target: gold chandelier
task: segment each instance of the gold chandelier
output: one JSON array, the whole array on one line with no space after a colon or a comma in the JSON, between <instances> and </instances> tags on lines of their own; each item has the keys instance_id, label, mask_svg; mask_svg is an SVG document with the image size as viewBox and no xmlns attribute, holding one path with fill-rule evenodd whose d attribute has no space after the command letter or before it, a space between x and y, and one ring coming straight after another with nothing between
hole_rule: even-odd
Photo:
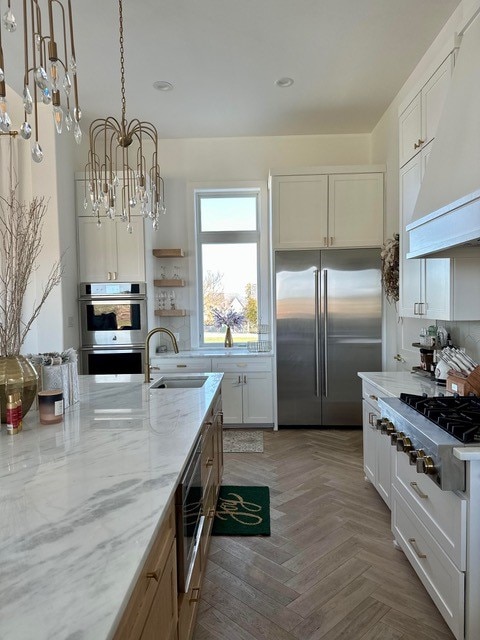
<instances>
[{"instance_id":1,"label":"gold chandelier","mask_svg":"<svg viewBox=\"0 0 480 640\"><path fill-rule=\"evenodd\" d=\"M64 125L68 131L72 130L77 143L80 144L82 136L80 125L81 113L78 97L77 74L71 4L70 0L45 0L48 8L48 31L44 30L42 19L41 0L23 0L24 69L23 88L23 103L25 118L20 128L20 136L27 141L32 135L32 126L29 121L33 116L34 134L34 142L31 147L32 157L35 162L41 162L44 156L39 140L38 103L52 104L54 122L57 133L61 133ZM11 119L9 115L6 94L6 78L1 28L0 29L0 132L6 134L15 134L11 130ZM12 34L17 28L17 21L12 9L13 0L7 0L7 9L2 14L3 28ZM55 31L59 36L59 42L55 37Z\"/></svg>"},{"instance_id":2,"label":"gold chandelier","mask_svg":"<svg viewBox=\"0 0 480 640\"><path fill-rule=\"evenodd\" d=\"M119 31L121 78L121 101L122 105L120 122L112 116L94 120L90 126L89 135L89 152L86 170L90 200L93 214L97 216L97 226L101 226L100 211L104 210L107 217L113 220L118 214L127 224L127 230L132 233L131 210L138 205L144 217L152 220L154 231L158 228L159 216L165 213L164 185L158 162L158 135L154 124L134 119L127 123L126 114L123 21L122 0L119 0ZM84 206L88 208L88 199L86 194ZM148 152L150 161L147 167L146 153Z\"/></svg>"}]
</instances>

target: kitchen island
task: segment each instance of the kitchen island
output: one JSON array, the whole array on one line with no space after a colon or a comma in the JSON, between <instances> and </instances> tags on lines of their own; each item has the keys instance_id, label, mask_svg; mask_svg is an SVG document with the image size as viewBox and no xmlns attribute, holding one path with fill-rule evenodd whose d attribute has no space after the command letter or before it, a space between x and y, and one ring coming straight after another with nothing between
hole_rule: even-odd
<instances>
[{"instance_id":1,"label":"kitchen island","mask_svg":"<svg viewBox=\"0 0 480 640\"><path fill-rule=\"evenodd\" d=\"M40 425L37 411L32 411L24 418L24 430L16 436L7 435L4 424L0 432L0 635L3 640L84 639L101 640L112 637L124 611L204 421L221 384L222 373L209 373L203 388L150 390L141 375L103 376L81 376L80 381L80 401L67 409L62 424Z\"/></svg>"}]
</instances>

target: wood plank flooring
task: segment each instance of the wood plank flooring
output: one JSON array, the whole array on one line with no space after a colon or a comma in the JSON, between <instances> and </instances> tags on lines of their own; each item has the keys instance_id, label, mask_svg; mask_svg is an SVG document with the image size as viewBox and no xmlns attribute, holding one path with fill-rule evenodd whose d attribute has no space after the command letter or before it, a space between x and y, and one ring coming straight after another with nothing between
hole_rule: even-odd
<instances>
[{"instance_id":1,"label":"wood plank flooring","mask_svg":"<svg viewBox=\"0 0 480 640\"><path fill-rule=\"evenodd\" d=\"M277 432L265 431L263 453L225 453L224 484L269 485L271 493L272 536L268 537L216 537L212 540L195 633L194 640L450 640L453 636L402 552L393 547L390 526L390 512L374 488L364 480L361 430L339 429L324 430L284 429Z\"/></svg>"}]
</instances>

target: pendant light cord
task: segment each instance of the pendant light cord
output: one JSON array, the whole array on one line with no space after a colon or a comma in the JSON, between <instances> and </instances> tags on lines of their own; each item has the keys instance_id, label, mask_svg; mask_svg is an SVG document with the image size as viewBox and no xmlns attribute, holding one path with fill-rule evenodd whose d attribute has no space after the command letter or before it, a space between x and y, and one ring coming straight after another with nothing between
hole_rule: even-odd
<instances>
[{"instance_id":1,"label":"pendant light cord","mask_svg":"<svg viewBox=\"0 0 480 640\"><path fill-rule=\"evenodd\" d=\"M124 48L123 25L123 15L122 0L119 0L119 28L120 36L119 40L120 44L120 53L121 75L121 89L122 111L122 128L126 128L126 108L125 85L124 55Z\"/></svg>"}]
</instances>

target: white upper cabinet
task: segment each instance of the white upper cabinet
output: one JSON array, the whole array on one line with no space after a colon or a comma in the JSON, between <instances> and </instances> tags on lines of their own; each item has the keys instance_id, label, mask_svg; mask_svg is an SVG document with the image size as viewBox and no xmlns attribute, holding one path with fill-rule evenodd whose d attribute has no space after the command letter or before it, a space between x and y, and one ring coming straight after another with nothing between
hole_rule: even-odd
<instances>
[{"instance_id":1,"label":"white upper cabinet","mask_svg":"<svg viewBox=\"0 0 480 640\"><path fill-rule=\"evenodd\" d=\"M112 281L145 282L145 268L144 223L143 216L139 215L133 216L131 220L132 233L128 232L126 223L119 219L109 220L102 212L101 219L101 227L97 226L97 217L92 215L90 204L86 210L84 206L85 196L89 194L85 190L85 180L76 180L76 198L79 274L79 282L99 282Z\"/></svg>"},{"instance_id":2,"label":"white upper cabinet","mask_svg":"<svg viewBox=\"0 0 480 640\"><path fill-rule=\"evenodd\" d=\"M384 206L383 183L383 173L377 171L353 172L341 173L322 173L306 175L277 175L272 178L272 204L273 248L281 249L364 247L379 246L383 243L383 214Z\"/></svg>"},{"instance_id":3,"label":"white upper cabinet","mask_svg":"<svg viewBox=\"0 0 480 640\"><path fill-rule=\"evenodd\" d=\"M404 166L410 159L428 145L435 136L438 123L450 82L453 66L453 54L450 54L426 83L415 97L399 116L399 161L400 167Z\"/></svg>"},{"instance_id":4,"label":"white upper cabinet","mask_svg":"<svg viewBox=\"0 0 480 640\"><path fill-rule=\"evenodd\" d=\"M307 248L323 246L328 235L328 175L297 175L295 176L279 176L272 179L272 189L274 248Z\"/></svg>"}]
</instances>

